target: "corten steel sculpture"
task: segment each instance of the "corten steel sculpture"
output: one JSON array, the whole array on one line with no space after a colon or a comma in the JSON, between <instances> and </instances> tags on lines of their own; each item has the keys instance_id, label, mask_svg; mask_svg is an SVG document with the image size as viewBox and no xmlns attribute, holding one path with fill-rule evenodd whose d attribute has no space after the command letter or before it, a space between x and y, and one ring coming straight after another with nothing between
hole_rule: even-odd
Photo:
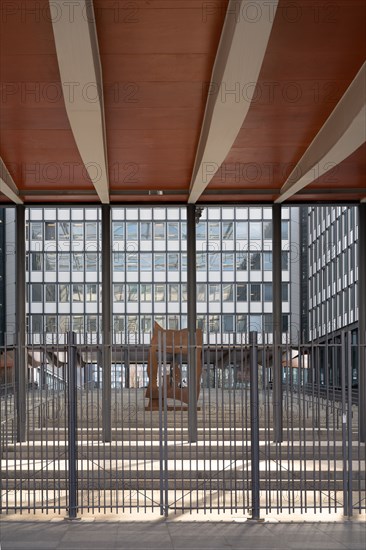
<instances>
[{"instance_id":1,"label":"corten steel sculpture","mask_svg":"<svg viewBox=\"0 0 366 550\"><path fill-rule=\"evenodd\" d=\"M165 330L155 321L148 361L149 384L146 390L146 396L150 401L148 409L159 410L159 394L158 375L159 359L158 355L159 349L159 341L160 339L162 368L161 383L162 399L166 398L188 404L189 398L188 387L183 387L184 383L182 377L181 366L182 362L188 362L189 353L188 338L188 329L176 330ZM202 367L202 348L203 338L201 329L197 329L196 334L195 350L196 354L196 394L198 399L200 391L200 383ZM168 373L164 365L169 366Z\"/></svg>"}]
</instances>

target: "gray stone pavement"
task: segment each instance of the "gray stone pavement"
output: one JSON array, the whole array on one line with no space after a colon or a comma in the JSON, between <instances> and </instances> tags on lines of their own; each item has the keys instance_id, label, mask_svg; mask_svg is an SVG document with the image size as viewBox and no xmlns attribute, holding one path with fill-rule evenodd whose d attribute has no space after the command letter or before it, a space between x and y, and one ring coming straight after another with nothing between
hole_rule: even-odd
<instances>
[{"instance_id":1,"label":"gray stone pavement","mask_svg":"<svg viewBox=\"0 0 366 550\"><path fill-rule=\"evenodd\" d=\"M266 521L262 523L247 521L194 521L190 518L184 521L165 520L161 519L150 521L121 521L98 519L83 519L74 523L60 518L47 521L27 519L2 519L0 523L0 550L107 550L111 549L132 550L217 550L242 549L265 550L366 550L366 525L364 516L362 519L329 523L322 522L310 523L291 522L277 523Z\"/></svg>"}]
</instances>

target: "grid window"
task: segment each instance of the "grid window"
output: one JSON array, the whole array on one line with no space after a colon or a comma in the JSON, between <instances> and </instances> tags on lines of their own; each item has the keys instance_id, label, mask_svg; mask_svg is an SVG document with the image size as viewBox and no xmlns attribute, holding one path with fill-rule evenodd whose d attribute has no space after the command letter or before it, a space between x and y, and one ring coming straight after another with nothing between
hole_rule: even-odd
<instances>
[{"instance_id":1,"label":"grid window","mask_svg":"<svg viewBox=\"0 0 366 550\"><path fill-rule=\"evenodd\" d=\"M42 223L40 222L32 222L31 225L31 239L34 240L42 240L43 236L42 227Z\"/></svg>"},{"instance_id":2,"label":"grid window","mask_svg":"<svg viewBox=\"0 0 366 550\"><path fill-rule=\"evenodd\" d=\"M127 271L130 272L134 272L138 271L138 257L137 253L128 253L127 256Z\"/></svg>"},{"instance_id":3,"label":"grid window","mask_svg":"<svg viewBox=\"0 0 366 550\"><path fill-rule=\"evenodd\" d=\"M59 259L59 263L58 268L60 272L69 272L70 270L70 254L66 253L60 253L58 259Z\"/></svg>"},{"instance_id":4,"label":"grid window","mask_svg":"<svg viewBox=\"0 0 366 550\"><path fill-rule=\"evenodd\" d=\"M173 240L178 240L179 238L179 226L178 222L168 222L168 239Z\"/></svg>"},{"instance_id":5,"label":"grid window","mask_svg":"<svg viewBox=\"0 0 366 550\"><path fill-rule=\"evenodd\" d=\"M248 322L246 313L241 315L237 315L236 328L237 331L242 333L246 333L248 329Z\"/></svg>"},{"instance_id":6,"label":"grid window","mask_svg":"<svg viewBox=\"0 0 366 550\"><path fill-rule=\"evenodd\" d=\"M164 302L166 298L166 294L165 285L155 285L154 294L156 303L157 302Z\"/></svg>"},{"instance_id":7,"label":"grid window","mask_svg":"<svg viewBox=\"0 0 366 550\"><path fill-rule=\"evenodd\" d=\"M262 238L262 223L260 222L253 222L251 221L249 225L250 233L250 239L253 240L261 240Z\"/></svg>"},{"instance_id":8,"label":"grid window","mask_svg":"<svg viewBox=\"0 0 366 550\"><path fill-rule=\"evenodd\" d=\"M272 221L267 221L263 222L263 238L266 239L272 239Z\"/></svg>"},{"instance_id":9,"label":"grid window","mask_svg":"<svg viewBox=\"0 0 366 550\"><path fill-rule=\"evenodd\" d=\"M233 238L233 222L223 222L222 225L222 234L223 240L232 240Z\"/></svg>"},{"instance_id":10,"label":"grid window","mask_svg":"<svg viewBox=\"0 0 366 550\"><path fill-rule=\"evenodd\" d=\"M141 301L146 302L151 302L152 300L152 285L150 284L141 284L140 287L140 297Z\"/></svg>"},{"instance_id":11,"label":"grid window","mask_svg":"<svg viewBox=\"0 0 366 550\"><path fill-rule=\"evenodd\" d=\"M124 285L120 284L114 284L113 287L113 301L116 302L123 302L124 298Z\"/></svg>"},{"instance_id":12,"label":"grid window","mask_svg":"<svg viewBox=\"0 0 366 550\"><path fill-rule=\"evenodd\" d=\"M69 241L70 239L70 223L68 222L59 222L58 227L58 236L59 240L64 241Z\"/></svg>"},{"instance_id":13,"label":"grid window","mask_svg":"<svg viewBox=\"0 0 366 550\"><path fill-rule=\"evenodd\" d=\"M217 222L209 222L208 225L208 229L209 233L208 234L208 238L211 240L220 240L220 224Z\"/></svg>"},{"instance_id":14,"label":"grid window","mask_svg":"<svg viewBox=\"0 0 366 550\"><path fill-rule=\"evenodd\" d=\"M248 254L245 252L241 252L237 254L236 259L236 267L238 271L243 271L247 270L248 265Z\"/></svg>"},{"instance_id":15,"label":"grid window","mask_svg":"<svg viewBox=\"0 0 366 550\"><path fill-rule=\"evenodd\" d=\"M125 233L124 228L125 230L125 226L123 222L113 222L112 229L113 227L113 240L120 241L124 240Z\"/></svg>"},{"instance_id":16,"label":"grid window","mask_svg":"<svg viewBox=\"0 0 366 550\"><path fill-rule=\"evenodd\" d=\"M250 284L250 300L253 302L259 302L261 299L261 285L256 283L254 284Z\"/></svg>"},{"instance_id":17,"label":"grid window","mask_svg":"<svg viewBox=\"0 0 366 550\"><path fill-rule=\"evenodd\" d=\"M89 302L97 302L98 300L98 285L96 284L87 284L86 287L86 301Z\"/></svg>"},{"instance_id":18,"label":"grid window","mask_svg":"<svg viewBox=\"0 0 366 550\"><path fill-rule=\"evenodd\" d=\"M234 261L234 257L233 253L224 253L222 256L222 267L223 271L233 271Z\"/></svg>"},{"instance_id":19,"label":"grid window","mask_svg":"<svg viewBox=\"0 0 366 550\"><path fill-rule=\"evenodd\" d=\"M69 303L70 301L70 285L68 284L60 284L59 287L59 302L64 303Z\"/></svg>"},{"instance_id":20,"label":"grid window","mask_svg":"<svg viewBox=\"0 0 366 550\"><path fill-rule=\"evenodd\" d=\"M209 332L212 333L216 333L220 332L220 319L219 315L209 315Z\"/></svg>"},{"instance_id":21,"label":"grid window","mask_svg":"<svg viewBox=\"0 0 366 550\"><path fill-rule=\"evenodd\" d=\"M82 272L84 269L84 255L81 253L72 253L72 270L75 272Z\"/></svg>"},{"instance_id":22,"label":"grid window","mask_svg":"<svg viewBox=\"0 0 366 550\"><path fill-rule=\"evenodd\" d=\"M31 294L31 298L33 302L42 302L42 291L43 285L39 283L33 283L31 286L31 290L32 290Z\"/></svg>"},{"instance_id":23,"label":"grid window","mask_svg":"<svg viewBox=\"0 0 366 550\"><path fill-rule=\"evenodd\" d=\"M237 301L242 302L246 302L247 300L247 284L237 284Z\"/></svg>"},{"instance_id":24,"label":"grid window","mask_svg":"<svg viewBox=\"0 0 366 550\"><path fill-rule=\"evenodd\" d=\"M165 240L165 223L159 222L154 222L154 236L155 240Z\"/></svg>"},{"instance_id":25,"label":"grid window","mask_svg":"<svg viewBox=\"0 0 366 550\"><path fill-rule=\"evenodd\" d=\"M150 253L141 253L140 256L140 267L141 271L146 271L151 272L152 268L152 254Z\"/></svg>"},{"instance_id":26,"label":"grid window","mask_svg":"<svg viewBox=\"0 0 366 550\"><path fill-rule=\"evenodd\" d=\"M84 302L84 285L82 284L73 284L72 287L72 301L77 303L81 303Z\"/></svg>"},{"instance_id":27,"label":"grid window","mask_svg":"<svg viewBox=\"0 0 366 550\"><path fill-rule=\"evenodd\" d=\"M37 252L32 252L31 255L31 265L32 271L42 271L42 254Z\"/></svg>"},{"instance_id":28,"label":"grid window","mask_svg":"<svg viewBox=\"0 0 366 550\"><path fill-rule=\"evenodd\" d=\"M250 264L251 270L261 270L261 253L257 252L251 252L250 255Z\"/></svg>"},{"instance_id":29,"label":"grid window","mask_svg":"<svg viewBox=\"0 0 366 550\"><path fill-rule=\"evenodd\" d=\"M207 300L207 289L206 284L198 284L197 287L197 301L200 302L206 302Z\"/></svg>"},{"instance_id":30,"label":"grid window","mask_svg":"<svg viewBox=\"0 0 366 550\"><path fill-rule=\"evenodd\" d=\"M219 302L220 300L220 285L216 284L210 284L209 287L209 301L212 302Z\"/></svg>"},{"instance_id":31,"label":"grid window","mask_svg":"<svg viewBox=\"0 0 366 550\"><path fill-rule=\"evenodd\" d=\"M206 240L207 232L206 233L207 228L207 224L204 222L199 222L196 227L196 239L199 240Z\"/></svg>"},{"instance_id":32,"label":"grid window","mask_svg":"<svg viewBox=\"0 0 366 550\"><path fill-rule=\"evenodd\" d=\"M154 254L154 269L157 271L165 271L166 267L166 255L162 253L158 253Z\"/></svg>"},{"instance_id":33,"label":"grid window","mask_svg":"<svg viewBox=\"0 0 366 550\"><path fill-rule=\"evenodd\" d=\"M90 241L96 241L97 239L97 224L94 222L87 222L85 225L85 240Z\"/></svg>"},{"instance_id":34,"label":"grid window","mask_svg":"<svg viewBox=\"0 0 366 550\"><path fill-rule=\"evenodd\" d=\"M179 300L179 285L177 284L169 284L168 287L168 300L172 302L178 302Z\"/></svg>"},{"instance_id":35,"label":"grid window","mask_svg":"<svg viewBox=\"0 0 366 550\"><path fill-rule=\"evenodd\" d=\"M140 230L141 240L145 240L144 241L153 239L152 238L152 223L150 222L141 222L140 226Z\"/></svg>"},{"instance_id":36,"label":"grid window","mask_svg":"<svg viewBox=\"0 0 366 550\"><path fill-rule=\"evenodd\" d=\"M56 270L56 254L54 253L46 253L45 256L45 270L51 272L55 272Z\"/></svg>"},{"instance_id":37,"label":"grid window","mask_svg":"<svg viewBox=\"0 0 366 550\"><path fill-rule=\"evenodd\" d=\"M54 222L46 222L45 225L45 240L48 241L52 241L56 240L56 223Z\"/></svg>"},{"instance_id":38,"label":"grid window","mask_svg":"<svg viewBox=\"0 0 366 550\"><path fill-rule=\"evenodd\" d=\"M137 241L138 239L138 227L136 222L127 222L127 233L126 237L128 241Z\"/></svg>"},{"instance_id":39,"label":"grid window","mask_svg":"<svg viewBox=\"0 0 366 550\"><path fill-rule=\"evenodd\" d=\"M52 283L47 283L45 286L45 301L48 302L56 302L56 285Z\"/></svg>"},{"instance_id":40,"label":"grid window","mask_svg":"<svg viewBox=\"0 0 366 550\"><path fill-rule=\"evenodd\" d=\"M73 222L72 225L72 240L75 241L82 241L83 239L84 228L84 224L81 222Z\"/></svg>"},{"instance_id":41,"label":"grid window","mask_svg":"<svg viewBox=\"0 0 366 550\"><path fill-rule=\"evenodd\" d=\"M263 267L264 271L271 271L272 269L273 264L272 263L272 252L264 252L263 255Z\"/></svg>"},{"instance_id":42,"label":"grid window","mask_svg":"<svg viewBox=\"0 0 366 550\"><path fill-rule=\"evenodd\" d=\"M223 287L223 301L226 302L232 302L233 300L233 285L231 284L224 284Z\"/></svg>"},{"instance_id":43,"label":"grid window","mask_svg":"<svg viewBox=\"0 0 366 550\"><path fill-rule=\"evenodd\" d=\"M222 319L223 323L223 332L225 333L229 332L233 332L234 328L234 316L225 314Z\"/></svg>"},{"instance_id":44,"label":"grid window","mask_svg":"<svg viewBox=\"0 0 366 550\"><path fill-rule=\"evenodd\" d=\"M247 240L248 238L248 222L236 222L236 239L239 240Z\"/></svg>"},{"instance_id":45,"label":"grid window","mask_svg":"<svg viewBox=\"0 0 366 550\"><path fill-rule=\"evenodd\" d=\"M272 283L264 283L263 286L263 300L266 302L272 302L273 298L273 288Z\"/></svg>"},{"instance_id":46,"label":"grid window","mask_svg":"<svg viewBox=\"0 0 366 550\"><path fill-rule=\"evenodd\" d=\"M125 267L125 255L126 254L117 252L113 254L113 267L114 271L120 272L124 271Z\"/></svg>"},{"instance_id":47,"label":"grid window","mask_svg":"<svg viewBox=\"0 0 366 550\"><path fill-rule=\"evenodd\" d=\"M127 287L127 301L130 302L137 302L138 300L138 285L136 284L128 284Z\"/></svg>"}]
</instances>

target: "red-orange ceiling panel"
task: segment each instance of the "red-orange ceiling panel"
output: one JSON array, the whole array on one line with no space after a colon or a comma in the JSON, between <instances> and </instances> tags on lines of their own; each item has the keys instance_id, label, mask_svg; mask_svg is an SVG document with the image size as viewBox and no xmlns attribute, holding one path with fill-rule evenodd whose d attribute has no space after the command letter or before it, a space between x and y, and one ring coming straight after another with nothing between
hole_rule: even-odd
<instances>
[{"instance_id":1,"label":"red-orange ceiling panel","mask_svg":"<svg viewBox=\"0 0 366 550\"><path fill-rule=\"evenodd\" d=\"M254 184L279 189L329 116L355 76L364 61L366 54L366 38L365 27L366 5L365 1L341 0L330 2L317 2L310 0L284 1L280 1L252 103L245 121L222 167L209 184L209 189L224 188L251 188ZM248 101L248 90L254 85L239 83L235 92L239 101ZM226 101L224 92L219 95L219 101ZM346 168L342 175L347 182L348 173Z\"/></svg>"},{"instance_id":2,"label":"red-orange ceiling panel","mask_svg":"<svg viewBox=\"0 0 366 550\"><path fill-rule=\"evenodd\" d=\"M365 143L360 147L350 156L310 184L306 189L313 190L327 188L331 189L332 191L346 189L363 189L366 197L366 143Z\"/></svg>"},{"instance_id":3,"label":"red-orange ceiling panel","mask_svg":"<svg viewBox=\"0 0 366 550\"><path fill-rule=\"evenodd\" d=\"M142 189L184 189L188 192L207 96L207 83L210 78L227 6L227 1L218 2L214 10L198 0L185 1L157 1L133 3L134 10L113 11L113 2L97 0L94 4L103 74L106 117L107 145L111 189L123 189L128 183L123 175L116 180L114 174L116 167L124 173L124 167L134 163L138 172L137 188Z\"/></svg>"},{"instance_id":4,"label":"red-orange ceiling panel","mask_svg":"<svg viewBox=\"0 0 366 550\"><path fill-rule=\"evenodd\" d=\"M65 109L55 48L49 5L48 0L4 3L0 25L0 35L1 51L0 60L1 90L0 135L0 151L3 159L20 191L45 190L90 190L94 195L94 188L84 167L72 134ZM54 2L53 9L57 9Z\"/></svg>"}]
</instances>

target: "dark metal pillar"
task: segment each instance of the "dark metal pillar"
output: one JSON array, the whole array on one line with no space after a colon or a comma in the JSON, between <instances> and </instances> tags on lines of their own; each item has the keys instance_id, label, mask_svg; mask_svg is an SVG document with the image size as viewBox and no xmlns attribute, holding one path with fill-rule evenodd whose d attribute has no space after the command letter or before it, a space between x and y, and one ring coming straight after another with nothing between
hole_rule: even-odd
<instances>
[{"instance_id":1,"label":"dark metal pillar","mask_svg":"<svg viewBox=\"0 0 366 550\"><path fill-rule=\"evenodd\" d=\"M257 336L257 332L250 332L249 336L250 352L250 403L251 425L251 456L252 486L252 520L260 520L260 491L259 468L259 403L258 380L258 359Z\"/></svg>"},{"instance_id":2,"label":"dark metal pillar","mask_svg":"<svg viewBox=\"0 0 366 550\"><path fill-rule=\"evenodd\" d=\"M27 378L26 367L26 277L25 254L25 205L17 205L16 208L16 339L15 384L16 418L17 441L21 442L26 440L26 382Z\"/></svg>"},{"instance_id":3,"label":"dark metal pillar","mask_svg":"<svg viewBox=\"0 0 366 550\"><path fill-rule=\"evenodd\" d=\"M77 441L76 437L77 429L77 401L76 397L77 385L77 380L76 369L77 371L76 342L76 334L72 332L68 332L68 362L67 366L68 396L68 465L69 469L68 490L68 519L77 519Z\"/></svg>"},{"instance_id":4,"label":"dark metal pillar","mask_svg":"<svg viewBox=\"0 0 366 550\"><path fill-rule=\"evenodd\" d=\"M360 441L366 442L366 352L366 264L366 203L363 203L358 206L358 322L359 342L360 346L359 351L359 372L358 376L359 380L359 423Z\"/></svg>"},{"instance_id":5,"label":"dark metal pillar","mask_svg":"<svg viewBox=\"0 0 366 550\"><path fill-rule=\"evenodd\" d=\"M196 342L196 206L191 204L187 206L187 298L188 302L187 315L188 337L188 399L188 432L189 442L197 442L197 351L195 346Z\"/></svg>"},{"instance_id":6,"label":"dark metal pillar","mask_svg":"<svg viewBox=\"0 0 366 550\"><path fill-rule=\"evenodd\" d=\"M111 292L112 288L111 277L111 259L112 255L111 236L111 206L103 203L102 207L102 336L103 340L102 357L102 382L103 386L102 399L103 397L102 412L103 438L105 442L111 442L111 358L112 360L111 347L112 342L111 333L111 314L112 310L111 303Z\"/></svg>"},{"instance_id":7,"label":"dark metal pillar","mask_svg":"<svg viewBox=\"0 0 366 550\"><path fill-rule=\"evenodd\" d=\"M272 208L273 230L272 252L273 258L273 335L274 339L273 372L273 411L274 423L273 432L274 442L282 442L282 426L283 422L282 415L282 356L281 352L282 336L282 295L281 291L282 279L282 272L281 257L282 253L281 238L281 205L275 203Z\"/></svg>"}]
</instances>

